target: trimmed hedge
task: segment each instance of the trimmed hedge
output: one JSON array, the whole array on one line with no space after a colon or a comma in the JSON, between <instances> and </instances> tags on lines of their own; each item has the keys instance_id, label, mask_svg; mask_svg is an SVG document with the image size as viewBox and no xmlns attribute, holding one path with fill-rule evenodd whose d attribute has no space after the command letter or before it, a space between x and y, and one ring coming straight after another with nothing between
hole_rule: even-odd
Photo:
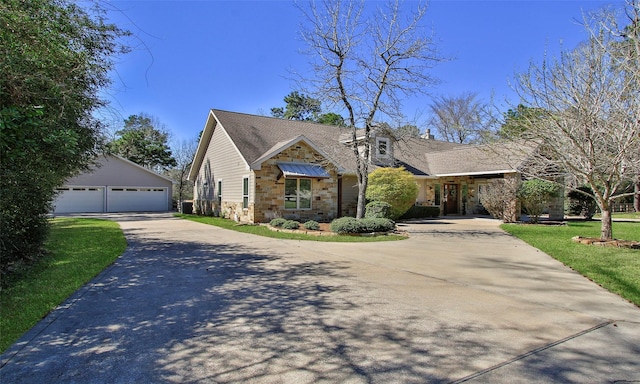
<instances>
[{"instance_id":1,"label":"trimmed hedge","mask_svg":"<svg viewBox=\"0 0 640 384\"><path fill-rule=\"evenodd\" d=\"M292 220L287 220L282 224L282 228L285 229L291 230L295 230L299 229L300 225L300 223L296 221Z\"/></svg>"},{"instance_id":2,"label":"trimmed hedge","mask_svg":"<svg viewBox=\"0 0 640 384\"><path fill-rule=\"evenodd\" d=\"M440 214L440 208L436 206L417 206L413 205L400 219L424 218L437 218Z\"/></svg>"},{"instance_id":3,"label":"trimmed hedge","mask_svg":"<svg viewBox=\"0 0 640 384\"><path fill-rule=\"evenodd\" d=\"M309 220L303 224L304 228L308 230L319 230L320 228L320 226L318 222L311 220Z\"/></svg>"},{"instance_id":4,"label":"trimmed hedge","mask_svg":"<svg viewBox=\"0 0 640 384\"><path fill-rule=\"evenodd\" d=\"M270 225L273 227L282 227L285 223L287 220L283 218L275 218L270 221Z\"/></svg>"},{"instance_id":5,"label":"trimmed hedge","mask_svg":"<svg viewBox=\"0 0 640 384\"><path fill-rule=\"evenodd\" d=\"M391 204L383 201L372 201L366 205L365 212L365 218L382 218L391 219L392 215L392 208Z\"/></svg>"},{"instance_id":6,"label":"trimmed hedge","mask_svg":"<svg viewBox=\"0 0 640 384\"><path fill-rule=\"evenodd\" d=\"M361 233L384 232L392 231L395 227L395 223L391 220L383 218L368 218L358 219L350 217L344 217L335 220L331 223L330 227L332 231L340 234Z\"/></svg>"}]
</instances>

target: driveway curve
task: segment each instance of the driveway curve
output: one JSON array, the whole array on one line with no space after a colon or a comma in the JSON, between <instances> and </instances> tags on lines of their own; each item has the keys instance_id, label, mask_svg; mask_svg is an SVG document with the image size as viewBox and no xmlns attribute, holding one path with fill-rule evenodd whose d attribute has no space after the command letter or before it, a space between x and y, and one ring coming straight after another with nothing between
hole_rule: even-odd
<instances>
[{"instance_id":1,"label":"driveway curve","mask_svg":"<svg viewBox=\"0 0 640 384\"><path fill-rule=\"evenodd\" d=\"M407 241L374 243L326 243L278 240L243 234L172 217L171 214L116 214L99 216L119 222L130 244L122 257L55 310L1 356L0 380L4 383L67 382L96 383L301 383L324 382L358 383L493 382L640 382L640 309L573 272L545 254L500 230L496 221L483 219L428 220L401 225L412 235Z\"/></svg>"}]
</instances>

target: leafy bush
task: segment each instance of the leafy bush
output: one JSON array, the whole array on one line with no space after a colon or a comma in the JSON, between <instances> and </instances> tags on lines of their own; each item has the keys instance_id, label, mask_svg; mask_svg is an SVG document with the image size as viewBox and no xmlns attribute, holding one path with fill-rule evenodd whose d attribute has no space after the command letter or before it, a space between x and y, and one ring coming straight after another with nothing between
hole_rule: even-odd
<instances>
[{"instance_id":1,"label":"leafy bush","mask_svg":"<svg viewBox=\"0 0 640 384\"><path fill-rule=\"evenodd\" d=\"M300 227L300 223L296 221L292 220L286 220L282 225L282 227L283 229L294 230L298 229Z\"/></svg>"},{"instance_id":2,"label":"leafy bush","mask_svg":"<svg viewBox=\"0 0 640 384\"><path fill-rule=\"evenodd\" d=\"M568 212L572 215L579 215L589 220L593 218L597 208L597 205L593 197L593 192L591 188L587 186L583 186L571 191L567 195L569 202Z\"/></svg>"},{"instance_id":3,"label":"leafy bush","mask_svg":"<svg viewBox=\"0 0 640 384\"><path fill-rule=\"evenodd\" d=\"M350 217L345 217L334 220L331 224L331 231L342 234L349 233L360 233L383 232L387 232L392 230L395 228L395 224L392 220L384 218L370 218L358 219Z\"/></svg>"},{"instance_id":4,"label":"leafy bush","mask_svg":"<svg viewBox=\"0 0 640 384\"><path fill-rule=\"evenodd\" d=\"M392 220L385 218L364 218L360 220L360 222L363 228L363 233L376 232L386 232L391 231L395 229L395 224Z\"/></svg>"},{"instance_id":5,"label":"leafy bush","mask_svg":"<svg viewBox=\"0 0 640 384\"><path fill-rule=\"evenodd\" d=\"M318 222L311 220L309 220L303 224L304 228L308 230L319 230L320 228L320 226Z\"/></svg>"},{"instance_id":6,"label":"leafy bush","mask_svg":"<svg viewBox=\"0 0 640 384\"><path fill-rule=\"evenodd\" d=\"M382 201L372 201L366 205L365 210L365 218L385 218L390 219L392 212L392 208L390 204L386 202Z\"/></svg>"},{"instance_id":7,"label":"leafy bush","mask_svg":"<svg viewBox=\"0 0 640 384\"><path fill-rule=\"evenodd\" d=\"M518 190L517 195L530 217L532 223L537 223L544 209L548 204L550 200L558 194L560 189L559 185L548 181L537 179L523 181Z\"/></svg>"},{"instance_id":8,"label":"leafy bush","mask_svg":"<svg viewBox=\"0 0 640 384\"><path fill-rule=\"evenodd\" d=\"M359 224L357 219L352 217L343 217L334 220L331 222L330 227L331 231L337 233L358 233L357 230L359 228Z\"/></svg>"},{"instance_id":9,"label":"leafy bush","mask_svg":"<svg viewBox=\"0 0 640 384\"><path fill-rule=\"evenodd\" d=\"M275 218L270 221L270 225L277 228L283 226L287 220L283 218Z\"/></svg>"},{"instance_id":10,"label":"leafy bush","mask_svg":"<svg viewBox=\"0 0 640 384\"><path fill-rule=\"evenodd\" d=\"M440 207L434 206L417 206L413 205L404 215L401 216L402 219L421 218L437 218L440 214Z\"/></svg>"},{"instance_id":11,"label":"leafy bush","mask_svg":"<svg viewBox=\"0 0 640 384\"><path fill-rule=\"evenodd\" d=\"M397 219L409 209L414 204L418 194L418 187L412 174L402 167L398 168L378 168L369 175L369 182L366 194L367 199L373 201L384 201L391 205L391 219Z\"/></svg>"}]
</instances>

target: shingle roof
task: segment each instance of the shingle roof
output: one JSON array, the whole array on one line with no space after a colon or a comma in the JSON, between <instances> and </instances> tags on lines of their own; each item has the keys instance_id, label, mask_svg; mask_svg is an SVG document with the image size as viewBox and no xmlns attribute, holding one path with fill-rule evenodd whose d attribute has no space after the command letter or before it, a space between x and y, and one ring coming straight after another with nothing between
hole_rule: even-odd
<instances>
[{"instance_id":1,"label":"shingle roof","mask_svg":"<svg viewBox=\"0 0 640 384\"><path fill-rule=\"evenodd\" d=\"M460 175L489 174L504 173L518 171L527 157L531 154L532 148L514 144L495 144L493 145L469 145L444 151L434 152L426 152L424 156L431 172L435 175L442 176Z\"/></svg>"},{"instance_id":2,"label":"shingle roof","mask_svg":"<svg viewBox=\"0 0 640 384\"><path fill-rule=\"evenodd\" d=\"M247 162L251 164L276 147L278 143L285 143L299 136L303 136L308 139L326 154L329 158L337 163L348 172L355 169L352 150L347 146L338 143L339 136L349 132L348 128L330 126L316 123L261 116L218 110L211 110L230 137Z\"/></svg>"},{"instance_id":3,"label":"shingle roof","mask_svg":"<svg viewBox=\"0 0 640 384\"><path fill-rule=\"evenodd\" d=\"M352 147L339 142L349 137L351 132L349 128L330 126L316 123L253 115L214 109L210 110L216 120L220 123L249 165L268 156L285 143L295 141L300 137L309 140L345 173L355 173L355 161ZM394 142L394 154L397 163L416 175L431 176L477 173L492 173L515 170L523 157L506 156L505 152L485 146L474 146L420 138L406 138ZM208 140L205 133L203 139ZM195 165L199 164L196 158Z\"/></svg>"}]
</instances>

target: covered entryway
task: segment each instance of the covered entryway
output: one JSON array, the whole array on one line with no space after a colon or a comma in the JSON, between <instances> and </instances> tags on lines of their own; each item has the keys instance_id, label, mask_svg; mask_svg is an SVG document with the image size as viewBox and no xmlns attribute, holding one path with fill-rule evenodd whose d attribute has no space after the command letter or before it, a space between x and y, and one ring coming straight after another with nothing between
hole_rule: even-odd
<instances>
[{"instance_id":1,"label":"covered entryway","mask_svg":"<svg viewBox=\"0 0 640 384\"><path fill-rule=\"evenodd\" d=\"M459 207L459 184L445 184L444 187L445 204L445 208L444 213L447 214L458 214L459 210L458 205Z\"/></svg>"}]
</instances>

